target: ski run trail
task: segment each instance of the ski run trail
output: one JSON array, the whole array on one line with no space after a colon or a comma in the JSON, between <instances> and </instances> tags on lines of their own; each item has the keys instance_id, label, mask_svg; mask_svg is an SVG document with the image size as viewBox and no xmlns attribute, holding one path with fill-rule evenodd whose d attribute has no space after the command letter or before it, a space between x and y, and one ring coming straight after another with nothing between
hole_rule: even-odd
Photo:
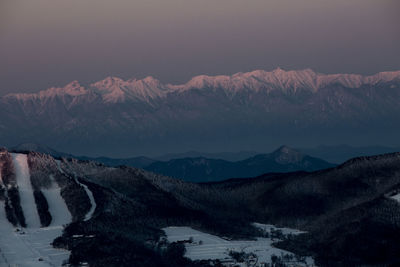
<instances>
[{"instance_id":1,"label":"ski run trail","mask_svg":"<svg viewBox=\"0 0 400 267\"><path fill-rule=\"evenodd\" d=\"M72 218L64 200L60 194L60 188L51 175L52 187L42 190L49 206L49 211L52 217L52 221L49 227L41 227L40 220L34 199L27 159L27 155L23 154L12 153L12 158L15 171L17 184L21 202L21 206L26 222L27 227L23 228L15 227L7 220L5 210L5 202L0 199L0 266L37 267L60 266L69 258L70 252L62 249L53 248L51 244L56 237L62 235L63 225L70 223ZM0 185L2 185L2 181L0 176Z\"/></svg>"},{"instance_id":2,"label":"ski run trail","mask_svg":"<svg viewBox=\"0 0 400 267\"><path fill-rule=\"evenodd\" d=\"M86 193L89 198L91 206L90 210L89 210L85 216L84 221L87 221L91 219L95 211L97 206L94 198L93 194L86 185L80 182L76 176L75 174L74 177L74 178L76 182L77 183L83 187ZM58 159L56 162L57 162L58 168L61 173L65 174L61 167L61 163Z\"/></svg>"}]
</instances>

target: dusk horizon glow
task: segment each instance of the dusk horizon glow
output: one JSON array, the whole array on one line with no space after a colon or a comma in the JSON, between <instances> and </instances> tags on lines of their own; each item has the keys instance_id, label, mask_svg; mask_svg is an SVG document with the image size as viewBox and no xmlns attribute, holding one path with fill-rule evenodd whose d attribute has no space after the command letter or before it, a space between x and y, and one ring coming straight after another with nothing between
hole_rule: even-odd
<instances>
[{"instance_id":1,"label":"dusk horizon glow","mask_svg":"<svg viewBox=\"0 0 400 267\"><path fill-rule=\"evenodd\" d=\"M35 92L54 86L62 86L76 79L85 85L109 76L116 76L125 79L152 76L164 83L180 84L197 75L228 75L260 69L269 71L279 67L289 71L310 68L319 73L351 73L369 75L384 71L400 70L400 39L399 20L396 14L400 3L391 0L377 1L368 0L334 1L299 0L264 1L254 0L244 2L239 0L205 1L160 0L146 1L69 1L56 2L47 0L27 1L5 1L0 4L0 38L2 45L0 53L0 95L16 92Z\"/></svg>"}]
</instances>

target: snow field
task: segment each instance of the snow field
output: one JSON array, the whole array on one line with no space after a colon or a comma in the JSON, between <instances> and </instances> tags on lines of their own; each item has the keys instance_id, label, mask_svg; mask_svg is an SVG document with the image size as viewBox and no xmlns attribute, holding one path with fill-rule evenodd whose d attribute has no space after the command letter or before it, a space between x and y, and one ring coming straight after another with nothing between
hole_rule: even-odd
<instances>
[{"instance_id":1,"label":"snow field","mask_svg":"<svg viewBox=\"0 0 400 267\"><path fill-rule=\"evenodd\" d=\"M272 231L277 230L281 231L282 234L286 236L287 235L291 235L289 234L296 235L301 234L306 232L297 229L287 228L280 228L273 225L269 224L253 223L252 225L260 229L265 232L269 233Z\"/></svg>"},{"instance_id":2,"label":"snow field","mask_svg":"<svg viewBox=\"0 0 400 267\"><path fill-rule=\"evenodd\" d=\"M0 266L37 267L60 266L64 260L69 259L69 251L56 249L51 246L51 242L57 237L61 235L62 227L55 227L32 229L33 228L23 229L17 232L15 228L9 223L6 217L4 206L4 202L0 200ZM40 257L43 261L39 261Z\"/></svg>"},{"instance_id":3,"label":"snow field","mask_svg":"<svg viewBox=\"0 0 400 267\"><path fill-rule=\"evenodd\" d=\"M167 239L170 243L180 241L188 240L192 238L194 243L185 243L186 252L185 256L192 260L200 260L217 259L221 260L232 259L229 255L230 251L253 253L258 256L258 263L270 263L272 255L280 256L282 254L288 254L293 255L292 253L272 246L273 241L269 238L258 238L255 240L228 240L187 227L172 227L174 226L161 229L166 233ZM299 263L297 266L307 266Z\"/></svg>"}]
</instances>

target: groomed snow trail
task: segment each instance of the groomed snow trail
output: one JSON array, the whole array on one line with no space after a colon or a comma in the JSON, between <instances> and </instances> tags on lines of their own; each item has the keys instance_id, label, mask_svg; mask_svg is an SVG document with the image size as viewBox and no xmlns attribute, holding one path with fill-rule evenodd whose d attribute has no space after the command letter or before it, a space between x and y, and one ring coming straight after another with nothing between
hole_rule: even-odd
<instances>
[{"instance_id":1,"label":"groomed snow trail","mask_svg":"<svg viewBox=\"0 0 400 267\"><path fill-rule=\"evenodd\" d=\"M84 187L84 189L86 192L90 200L91 206L90 210L88 212L85 216L84 221L87 221L91 219L93 215L97 205L96 204L93 194L86 185L79 182L77 178L76 180L80 185Z\"/></svg>"},{"instance_id":2,"label":"groomed snow trail","mask_svg":"<svg viewBox=\"0 0 400 267\"><path fill-rule=\"evenodd\" d=\"M51 265L43 263L41 265L37 265L39 256L29 247L25 243L18 235L13 227L6 218L4 207L4 202L0 200L0 246L1 254L3 261L7 265L0 265L3 266L51 266Z\"/></svg>"},{"instance_id":3,"label":"groomed snow trail","mask_svg":"<svg viewBox=\"0 0 400 267\"><path fill-rule=\"evenodd\" d=\"M40 228L41 224L36 205L34 198L29 169L27 161L27 154L20 154L12 153L12 157L15 170L16 177L20 199L21 206L25 219L28 228Z\"/></svg>"},{"instance_id":4,"label":"groomed snow trail","mask_svg":"<svg viewBox=\"0 0 400 267\"><path fill-rule=\"evenodd\" d=\"M86 193L89 198L91 206L90 210L88 212L85 216L84 221L87 221L91 219L96 209L97 205L94 198L93 194L87 186L81 182L80 183L75 174L74 178L76 182L77 183L83 187ZM61 163L60 160L56 160L58 168L61 173L65 174L61 167Z\"/></svg>"},{"instance_id":5,"label":"groomed snow trail","mask_svg":"<svg viewBox=\"0 0 400 267\"><path fill-rule=\"evenodd\" d=\"M23 229L17 233L16 230L7 220L4 208L4 201L0 201L0 266L37 267L53 267L62 265L63 261L68 260L70 253L69 251L52 248L51 243L54 239L62 234L62 227L54 227L34 229ZM41 257L42 261L38 261Z\"/></svg>"},{"instance_id":6,"label":"groomed snow trail","mask_svg":"<svg viewBox=\"0 0 400 267\"><path fill-rule=\"evenodd\" d=\"M49 176L52 182L52 186L47 189L42 189L42 192L46 199L49 207L49 211L52 217L52 220L50 226L61 226L65 224L71 223L72 217L64 200L61 196L61 189L55 181L52 175Z\"/></svg>"},{"instance_id":7,"label":"groomed snow trail","mask_svg":"<svg viewBox=\"0 0 400 267\"><path fill-rule=\"evenodd\" d=\"M37 213L33 195L26 155L20 154L12 154L15 169L17 178L17 183L21 200L21 205L29 228L17 230L7 219L5 214L4 201L0 200L0 266L37 267L49 267L61 266L64 261L68 260L70 252L66 250L58 249L53 248L51 244L54 239L62 234L63 227L60 225L44 228L40 228L40 220ZM62 197L60 196L48 199L46 195L51 213L60 204L58 199ZM28 211L35 210L37 218L34 217L36 216ZM67 223L71 222L63 219L57 220L60 221ZM51 214L53 218L58 218L57 212L56 215ZM64 212L61 205L60 212Z\"/></svg>"}]
</instances>

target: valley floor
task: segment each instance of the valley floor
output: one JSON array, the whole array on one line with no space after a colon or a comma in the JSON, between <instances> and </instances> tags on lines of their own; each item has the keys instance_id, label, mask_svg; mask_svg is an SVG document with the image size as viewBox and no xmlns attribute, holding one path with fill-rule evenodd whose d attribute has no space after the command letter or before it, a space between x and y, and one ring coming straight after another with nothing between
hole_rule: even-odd
<instances>
[{"instance_id":1,"label":"valley floor","mask_svg":"<svg viewBox=\"0 0 400 267\"><path fill-rule=\"evenodd\" d=\"M292 253L275 247L271 244L279 240L272 238L258 238L255 240L231 240L202 232L188 227L168 227L163 229L167 236L167 240L170 242L184 242L186 250L185 257L186 257L192 260L219 260L225 265L236 264L237 266L241 266L230 254L231 251L240 253L243 252L248 254L252 253L257 257L253 257L253 266L264 266L265 263L271 263L271 257L274 255L280 257L284 255L290 255L289 265L291 261L294 266L313 266L313 260L310 258L304 259L304 262L297 261ZM267 230L275 229L280 230L283 235L302 233L297 230L286 228L281 230L270 225L257 224L257 226ZM241 264L246 267L245 263Z\"/></svg>"}]
</instances>

